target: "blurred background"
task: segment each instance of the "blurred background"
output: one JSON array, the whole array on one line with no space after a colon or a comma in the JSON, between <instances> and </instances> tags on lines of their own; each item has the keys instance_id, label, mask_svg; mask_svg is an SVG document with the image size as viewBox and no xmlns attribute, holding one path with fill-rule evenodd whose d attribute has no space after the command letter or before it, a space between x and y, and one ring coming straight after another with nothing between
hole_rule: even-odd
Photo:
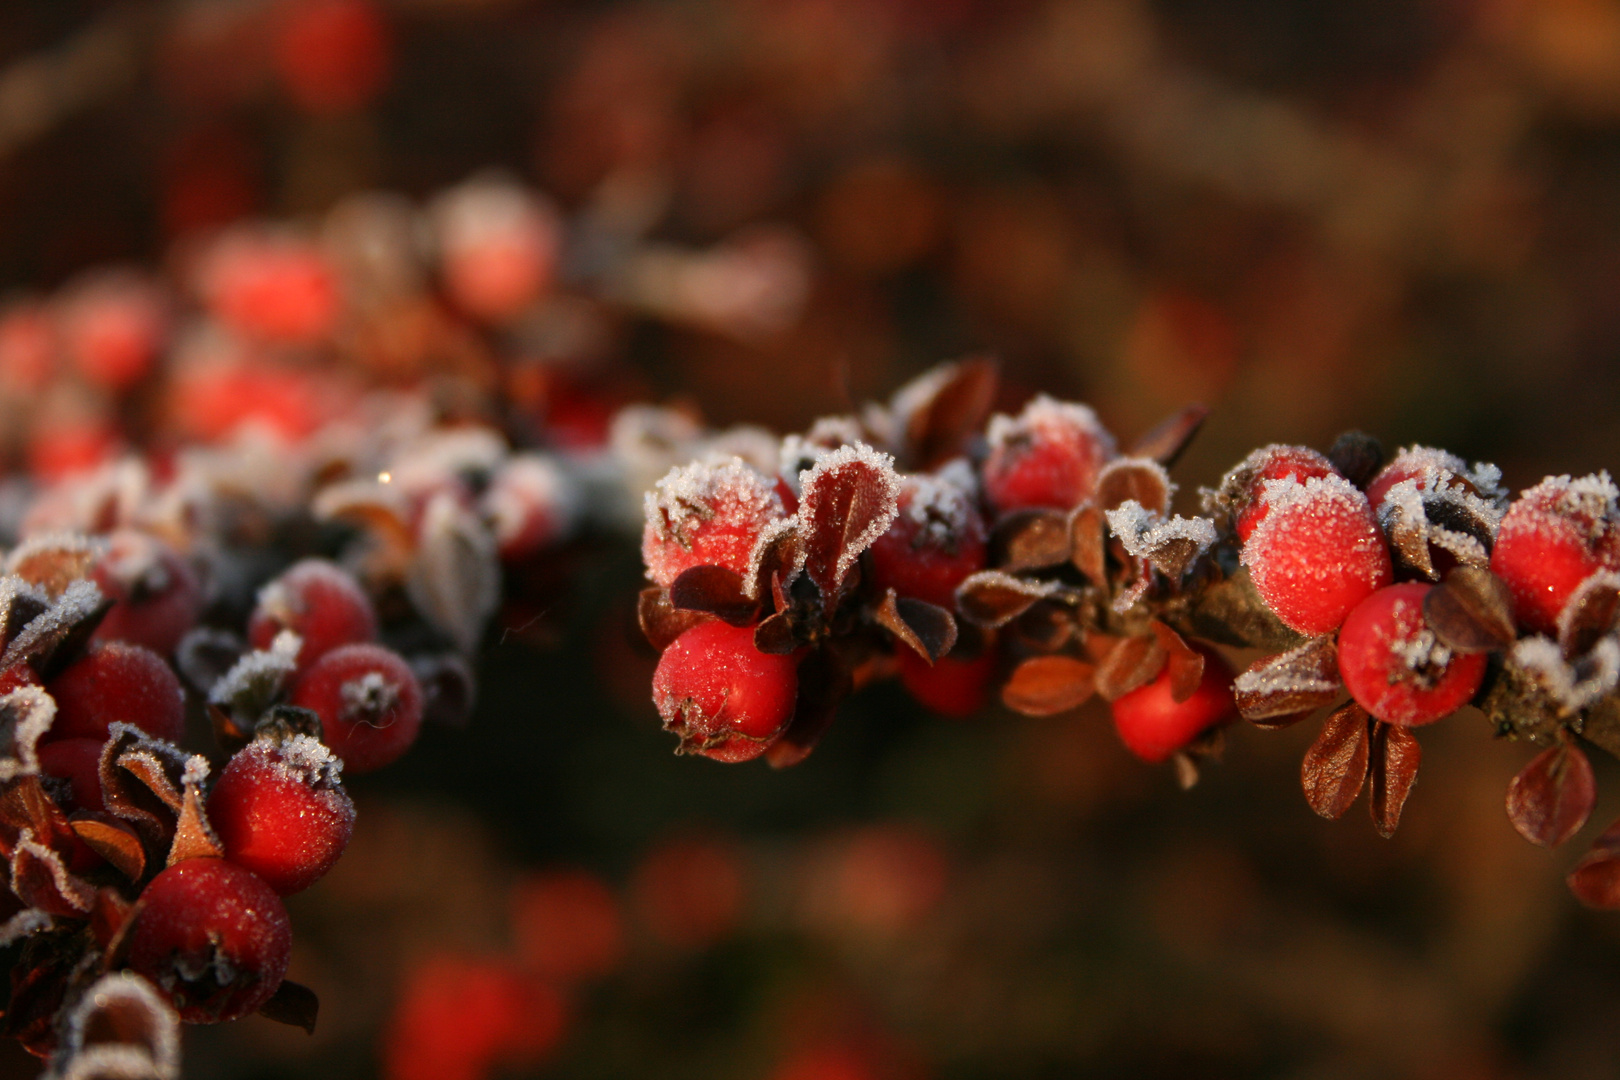
<instances>
[{"instance_id":1,"label":"blurred background","mask_svg":"<svg viewBox=\"0 0 1620 1080\"><path fill-rule=\"evenodd\" d=\"M1193 399L1215 411L1176 473L1185 500L1256 446L1281 440L1323 447L1349 426L1500 463L1508 487L1620 465L1620 6L1615 0L422 0L12 0L0 7L0 290L16 310L79 290L96 267L125 263L183 278L212 230L250 218L326 230L358 193L383 190L423 205L472 176L501 175L543 195L567 243L559 297L542 316L486 320L477 347L522 361L497 392L544 386L534 408L564 446L598 441L611 408L634 399L680 405L713 425L753 422L784 433L892 390L938 361L983 352L1000 358L1007 410L1038 389L1091 403L1124 442ZM1506 822L1501 794L1529 752L1495 742L1472 710L1423 733L1427 763L1395 840L1379 841L1359 807L1333 824L1311 815L1296 781L1309 730L1233 732L1225 761L1188 794L1119 748L1100 705L1044 721L992 709L965 721L931 717L889 684L859 694L809 761L788 772L673 757L647 696L654 658L633 629L640 566L630 533L563 550L543 573L570 584L542 606L507 609L482 651L483 696L470 727L431 731L400 765L351 784L361 812L353 847L326 881L294 899L294 978L318 989L324 1009L314 1037L256 1018L186 1033L188 1077L611 1077L911 1080L993 1077L1568 1078L1613 1076L1620 1061L1620 919L1580 910L1561 877L1620 809L1620 767L1598 761L1601 802L1587 833L1558 853L1529 848ZM47 416L0 439L13 467L47 468L41 435L102 409L93 394L31 396L13 367L13 397ZM162 429L161 409L137 399L112 418L131 442ZM7 1045L10 1071L31 1076L31 1060Z\"/></svg>"}]
</instances>

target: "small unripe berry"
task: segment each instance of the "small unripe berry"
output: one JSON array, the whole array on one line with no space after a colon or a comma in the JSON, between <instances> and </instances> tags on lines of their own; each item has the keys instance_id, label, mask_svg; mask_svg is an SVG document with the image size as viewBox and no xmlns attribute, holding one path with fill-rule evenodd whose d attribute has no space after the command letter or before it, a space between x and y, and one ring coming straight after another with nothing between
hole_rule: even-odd
<instances>
[{"instance_id":1,"label":"small unripe berry","mask_svg":"<svg viewBox=\"0 0 1620 1080\"><path fill-rule=\"evenodd\" d=\"M897 648L896 659L902 684L914 699L935 713L952 718L964 718L978 713L987 704L990 683L996 667L995 651L988 649L979 656L968 659L942 657L931 666L911 649L902 646Z\"/></svg>"},{"instance_id":2,"label":"small unripe berry","mask_svg":"<svg viewBox=\"0 0 1620 1080\"><path fill-rule=\"evenodd\" d=\"M1164 762L1207 730L1237 715L1231 686L1235 675L1224 659L1212 649L1194 645L1204 658L1203 674L1198 685L1185 701L1177 702L1173 698L1169 665L1152 681L1118 698L1111 703L1113 721L1122 741L1133 754L1150 763Z\"/></svg>"},{"instance_id":3,"label":"small unripe berry","mask_svg":"<svg viewBox=\"0 0 1620 1080\"><path fill-rule=\"evenodd\" d=\"M297 563L262 589L247 627L249 642L256 649L267 649L282 630L292 630L303 639L296 662L301 670L335 647L373 641L378 628L371 601L352 576L326 560L309 559Z\"/></svg>"},{"instance_id":4,"label":"small unripe berry","mask_svg":"<svg viewBox=\"0 0 1620 1080\"><path fill-rule=\"evenodd\" d=\"M355 807L340 783L341 764L321 742L306 735L296 735L281 743L261 737L236 753L225 766L207 799L207 815L229 861L253 871L281 896L288 896L313 884L335 864L352 835Z\"/></svg>"},{"instance_id":5,"label":"small unripe berry","mask_svg":"<svg viewBox=\"0 0 1620 1080\"><path fill-rule=\"evenodd\" d=\"M695 753L725 762L741 762L761 755L779 735L793 714L797 692L797 663L794 657L762 653L755 647L753 627L734 627L718 620L697 625L683 633L662 653L653 678L653 697L666 729L681 737L681 752Z\"/></svg>"},{"instance_id":6,"label":"small unripe berry","mask_svg":"<svg viewBox=\"0 0 1620 1080\"><path fill-rule=\"evenodd\" d=\"M1506 583L1513 597L1517 621L1534 633L1555 633L1558 616L1579 584L1598 569L1620 569L1620 513L1617 509L1617 490L1605 473L1572 481L1568 476L1549 477L1526 491L1509 507L1500 524L1491 556L1490 569Z\"/></svg>"},{"instance_id":7,"label":"small unripe berry","mask_svg":"<svg viewBox=\"0 0 1620 1080\"><path fill-rule=\"evenodd\" d=\"M1393 568L1386 542L1364 494L1337 475L1300 481L1267 480L1261 498L1268 508L1242 548L1241 561L1249 570L1256 590L1279 619L1296 631L1313 636L1333 631L1358 602L1393 580Z\"/></svg>"},{"instance_id":8,"label":"small unripe berry","mask_svg":"<svg viewBox=\"0 0 1620 1080\"><path fill-rule=\"evenodd\" d=\"M970 492L941 476L907 475L898 499L898 517L870 548L871 583L878 591L893 587L898 595L912 597L955 611L955 588L969 575L984 568L988 554L987 530Z\"/></svg>"},{"instance_id":9,"label":"small unripe berry","mask_svg":"<svg viewBox=\"0 0 1620 1080\"><path fill-rule=\"evenodd\" d=\"M683 571L697 565L720 565L745 575L758 536L768 524L786 515L772 483L737 457L722 465L698 463L671 470L644 499L646 521L641 548L649 580L667 589Z\"/></svg>"},{"instance_id":10,"label":"small unripe berry","mask_svg":"<svg viewBox=\"0 0 1620 1080\"><path fill-rule=\"evenodd\" d=\"M111 534L108 550L97 562L91 573L101 591L115 602L95 631L94 640L121 640L141 645L162 655L171 655L182 637L193 627L205 603L201 584L188 563L174 549L160 539L134 530L122 529Z\"/></svg>"},{"instance_id":11,"label":"small unripe berry","mask_svg":"<svg viewBox=\"0 0 1620 1080\"><path fill-rule=\"evenodd\" d=\"M183 738L185 723L184 693L177 675L159 655L147 648L114 640L95 645L45 686L58 708L48 739L77 738L106 739L110 722L126 722L157 738L177 742Z\"/></svg>"},{"instance_id":12,"label":"small unripe berry","mask_svg":"<svg viewBox=\"0 0 1620 1080\"><path fill-rule=\"evenodd\" d=\"M1088 407L1039 395L1015 418L999 414L992 418L986 431L991 450L982 470L987 500L1000 513L1029 507L1069 510L1093 494L1100 469L1117 454L1115 440Z\"/></svg>"},{"instance_id":13,"label":"small unripe berry","mask_svg":"<svg viewBox=\"0 0 1620 1080\"><path fill-rule=\"evenodd\" d=\"M369 772L395 761L412 745L420 729L423 712L423 696L418 680L407 663L397 653L374 644L353 644L334 649L312 663L292 688L290 704L315 711L321 720L324 741L353 774Z\"/></svg>"},{"instance_id":14,"label":"small unripe berry","mask_svg":"<svg viewBox=\"0 0 1620 1080\"><path fill-rule=\"evenodd\" d=\"M185 1022L208 1023L240 1018L262 1007L281 984L290 958L291 926L284 905L272 889L250 871L221 859L195 858L179 862L158 874L144 889L127 944L127 964L168 994Z\"/></svg>"},{"instance_id":15,"label":"small unripe berry","mask_svg":"<svg viewBox=\"0 0 1620 1080\"><path fill-rule=\"evenodd\" d=\"M1406 583L1383 588L1360 603L1345 620L1338 640L1338 660L1341 676L1352 697L1374 717L1395 725L1414 726L1436 721L1466 704L1479 688L1487 665L1485 653L1455 654L1428 629L1423 614L1423 598L1433 586L1422 583Z\"/></svg>"}]
</instances>

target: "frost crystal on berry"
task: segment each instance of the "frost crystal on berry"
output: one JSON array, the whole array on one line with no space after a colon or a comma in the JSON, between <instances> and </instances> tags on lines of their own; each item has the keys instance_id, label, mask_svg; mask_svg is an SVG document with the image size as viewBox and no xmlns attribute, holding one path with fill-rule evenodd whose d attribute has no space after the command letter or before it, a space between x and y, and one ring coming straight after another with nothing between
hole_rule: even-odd
<instances>
[{"instance_id":1,"label":"frost crystal on berry","mask_svg":"<svg viewBox=\"0 0 1620 1080\"><path fill-rule=\"evenodd\" d=\"M697 462L671 470L644 498L643 555L649 579L666 589L682 571L697 565L720 565L741 573L746 569L759 535L769 523L785 516L781 500L766 479L737 457L719 465Z\"/></svg>"}]
</instances>

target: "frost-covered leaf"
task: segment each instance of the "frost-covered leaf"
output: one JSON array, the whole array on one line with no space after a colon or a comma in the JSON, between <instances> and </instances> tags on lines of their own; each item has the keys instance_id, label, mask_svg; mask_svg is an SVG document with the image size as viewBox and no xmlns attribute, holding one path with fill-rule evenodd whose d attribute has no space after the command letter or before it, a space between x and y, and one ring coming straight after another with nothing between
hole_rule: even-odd
<instances>
[{"instance_id":1,"label":"frost-covered leaf","mask_svg":"<svg viewBox=\"0 0 1620 1080\"><path fill-rule=\"evenodd\" d=\"M173 744L147 735L139 729L121 722L113 722L100 759L99 770L105 808L120 819L130 822L148 841L163 841L164 851L184 802L185 778L190 757Z\"/></svg>"},{"instance_id":2,"label":"frost-covered leaf","mask_svg":"<svg viewBox=\"0 0 1620 1080\"><path fill-rule=\"evenodd\" d=\"M209 704L225 712L236 726L245 731L251 731L261 715L281 698L297 668L297 658L302 646L302 637L290 630L282 630L274 638L269 649L253 651L241 656L224 675L215 681L209 691Z\"/></svg>"},{"instance_id":3,"label":"frost-covered leaf","mask_svg":"<svg viewBox=\"0 0 1620 1080\"><path fill-rule=\"evenodd\" d=\"M178 813L174 837L168 852L166 866L172 866L189 858L208 857L218 858L224 856L224 849L206 816L204 786L210 767L204 757L196 755L188 759L182 778L182 802Z\"/></svg>"},{"instance_id":4,"label":"frost-covered leaf","mask_svg":"<svg viewBox=\"0 0 1620 1080\"><path fill-rule=\"evenodd\" d=\"M0 656L0 670L25 662L32 664L44 679L49 679L63 660L76 654L88 640L112 604L92 580L80 579L71 582L55 596L47 609L36 616L19 631Z\"/></svg>"},{"instance_id":5,"label":"frost-covered leaf","mask_svg":"<svg viewBox=\"0 0 1620 1080\"><path fill-rule=\"evenodd\" d=\"M1620 574L1604 569L1589 576L1574 591L1559 615L1557 624L1559 644L1565 656L1572 659L1590 652L1601 639L1614 631L1620 618Z\"/></svg>"},{"instance_id":6,"label":"frost-covered leaf","mask_svg":"<svg viewBox=\"0 0 1620 1080\"><path fill-rule=\"evenodd\" d=\"M248 650L246 643L239 635L226 630L207 626L192 628L180 641L176 649L175 662L180 672L195 689L206 695L231 670Z\"/></svg>"},{"instance_id":7,"label":"frost-covered leaf","mask_svg":"<svg viewBox=\"0 0 1620 1080\"><path fill-rule=\"evenodd\" d=\"M1620 686L1620 642L1613 636L1601 638L1586 654L1571 661L1565 659L1562 649L1547 637L1535 636L1518 640L1509 654L1509 666L1548 695L1566 715L1572 715L1595 704Z\"/></svg>"},{"instance_id":8,"label":"frost-covered leaf","mask_svg":"<svg viewBox=\"0 0 1620 1080\"><path fill-rule=\"evenodd\" d=\"M771 593L773 582L789 580L803 564L803 556L799 538L799 520L795 517L778 519L769 522L762 528L749 557L748 571L743 576L745 594L750 598L762 600Z\"/></svg>"},{"instance_id":9,"label":"frost-covered leaf","mask_svg":"<svg viewBox=\"0 0 1620 1080\"><path fill-rule=\"evenodd\" d=\"M1421 758L1421 748L1417 739L1406 727L1375 721L1372 728L1369 761L1369 807L1376 831L1386 839L1395 833L1405 804L1415 781Z\"/></svg>"},{"instance_id":10,"label":"frost-covered leaf","mask_svg":"<svg viewBox=\"0 0 1620 1080\"><path fill-rule=\"evenodd\" d=\"M1134 502L1154 514L1162 516L1168 513L1171 497L1175 488L1164 468L1153 460L1143 457L1120 457L1103 466L1097 477L1094 501L1105 512L1114 510L1129 502Z\"/></svg>"},{"instance_id":11,"label":"frost-covered leaf","mask_svg":"<svg viewBox=\"0 0 1620 1080\"><path fill-rule=\"evenodd\" d=\"M900 482L891 458L863 444L842 447L820 458L802 478L802 496L797 516L805 572L821 591L823 609L830 613L837 603L856 560L888 528L896 516Z\"/></svg>"},{"instance_id":12,"label":"frost-covered leaf","mask_svg":"<svg viewBox=\"0 0 1620 1080\"><path fill-rule=\"evenodd\" d=\"M892 588L887 590L883 599L874 611L876 621L930 664L947 654L956 643L957 629L953 616L943 608L911 597L899 597Z\"/></svg>"},{"instance_id":13,"label":"frost-covered leaf","mask_svg":"<svg viewBox=\"0 0 1620 1080\"><path fill-rule=\"evenodd\" d=\"M92 569L105 550L105 542L77 533L52 533L29 538L12 550L5 561L5 572L38 587L51 599L58 597L75 581L89 577Z\"/></svg>"},{"instance_id":14,"label":"frost-covered leaf","mask_svg":"<svg viewBox=\"0 0 1620 1080\"><path fill-rule=\"evenodd\" d=\"M1167 468L1173 465L1198 432L1209 412L1206 406L1194 403L1167 417L1141 436L1128 450L1130 456L1150 459Z\"/></svg>"},{"instance_id":15,"label":"frost-covered leaf","mask_svg":"<svg viewBox=\"0 0 1620 1080\"><path fill-rule=\"evenodd\" d=\"M425 620L446 635L463 653L473 654L500 597L500 567L493 537L484 523L449 492L440 492L430 499L422 515L416 552L404 579L408 597Z\"/></svg>"},{"instance_id":16,"label":"frost-covered leaf","mask_svg":"<svg viewBox=\"0 0 1620 1080\"><path fill-rule=\"evenodd\" d=\"M49 600L43 589L19 576L8 574L0 577L0 650L4 650L25 626L49 607Z\"/></svg>"},{"instance_id":17,"label":"frost-covered leaf","mask_svg":"<svg viewBox=\"0 0 1620 1080\"><path fill-rule=\"evenodd\" d=\"M1186 518L1179 515L1167 520L1133 499L1105 512L1110 530L1121 542L1128 554L1153 565L1172 582L1178 581L1195 559L1214 546L1217 536L1213 522L1204 518Z\"/></svg>"},{"instance_id":18,"label":"frost-covered leaf","mask_svg":"<svg viewBox=\"0 0 1620 1080\"><path fill-rule=\"evenodd\" d=\"M1306 752L1301 771L1302 789L1311 808L1322 817L1335 821L1351 806L1359 794L1368 776L1370 746L1368 713L1356 703L1349 702L1328 716L1317 738Z\"/></svg>"},{"instance_id":19,"label":"frost-covered leaf","mask_svg":"<svg viewBox=\"0 0 1620 1080\"><path fill-rule=\"evenodd\" d=\"M35 839L32 830L24 829L19 836L10 858L10 885L12 892L27 906L59 917L76 917L89 913L94 896L94 888L69 872L59 853Z\"/></svg>"},{"instance_id":20,"label":"frost-covered leaf","mask_svg":"<svg viewBox=\"0 0 1620 1080\"><path fill-rule=\"evenodd\" d=\"M1512 599L1505 583L1489 571L1472 567L1457 567L1450 571L1443 582L1425 595L1423 607L1425 620L1440 641L1459 653L1488 651L1510 647L1515 639Z\"/></svg>"},{"instance_id":21,"label":"frost-covered leaf","mask_svg":"<svg viewBox=\"0 0 1620 1080\"><path fill-rule=\"evenodd\" d=\"M1585 824L1595 806L1597 792L1592 768L1585 754L1574 744L1566 741L1539 754L1510 782L1506 799L1507 814L1515 829L1527 840L1539 846L1551 848L1566 842Z\"/></svg>"},{"instance_id":22,"label":"frost-covered leaf","mask_svg":"<svg viewBox=\"0 0 1620 1080\"><path fill-rule=\"evenodd\" d=\"M921 471L927 471L961 453L968 438L980 430L992 408L998 383L997 365L989 358L973 358L938 366L904 386L893 398L890 411L903 427L904 453L909 467Z\"/></svg>"},{"instance_id":23,"label":"frost-covered leaf","mask_svg":"<svg viewBox=\"0 0 1620 1080\"><path fill-rule=\"evenodd\" d=\"M1240 714L1248 721L1261 721L1303 713L1333 703L1344 691L1338 668L1336 646L1331 635L1312 639L1284 653L1258 661L1237 677L1232 688Z\"/></svg>"},{"instance_id":24,"label":"frost-covered leaf","mask_svg":"<svg viewBox=\"0 0 1620 1080\"><path fill-rule=\"evenodd\" d=\"M142 977L128 970L106 974L84 989L64 1017L60 1044L51 1058L47 1080L180 1080L180 1020L164 995Z\"/></svg>"},{"instance_id":25,"label":"frost-covered leaf","mask_svg":"<svg viewBox=\"0 0 1620 1080\"><path fill-rule=\"evenodd\" d=\"M745 595L742 576L727 567L712 565L699 565L683 570L670 585L669 602L677 610L707 612L737 627L750 625L758 619L760 602Z\"/></svg>"},{"instance_id":26,"label":"frost-covered leaf","mask_svg":"<svg viewBox=\"0 0 1620 1080\"><path fill-rule=\"evenodd\" d=\"M967 620L987 628L1001 626L1022 614L1039 601L1064 596L1067 590L1056 582L1043 582L1014 577L1001 571L980 571L964 579L956 590L957 610Z\"/></svg>"},{"instance_id":27,"label":"frost-covered leaf","mask_svg":"<svg viewBox=\"0 0 1620 1080\"><path fill-rule=\"evenodd\" d=\"M1076 658L1062 655L1032 657L1018 664L1002 689L1002 701L1009 708L1030 716L1056 715L1077 708L1095 693L1095 667Z\"/></svg>"},{"instance_id":28,"label":"frost-covered leaf","mask_svg":"<svg viewBox=\"0 0 1620 1080\"><path fill-rule=\"evenodd\" d=\"M9 782L19 777L37 775L39 771L37 748L40 740L49 730L56 716L56 703L43 688L24 686L0 697L0 782Z\"/></svg>"},{"instance_id":29,"label":"frost-covered leaf","mask_svg":"<svg viewBox=\"0 0 1620 1080\"><path fill-rule=\"evenodd\" d=\"M998 521L991 537L991 564L1008 574L1056 566L1069 560L1071 553L1070 522L1068 516L1060 512L1046 509L1029 509L1010 513Z\"/></svg>"}]
</instances>

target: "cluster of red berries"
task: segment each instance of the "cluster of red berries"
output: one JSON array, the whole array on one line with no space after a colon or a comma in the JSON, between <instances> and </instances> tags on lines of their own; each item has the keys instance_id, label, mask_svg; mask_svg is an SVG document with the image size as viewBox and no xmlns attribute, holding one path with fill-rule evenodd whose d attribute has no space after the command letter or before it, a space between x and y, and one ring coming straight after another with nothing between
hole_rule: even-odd
<instances>
[{"instance_id":1,"label":"cluster of red berries","mask_svg":"<svg viewBox=\"0 0 1620 1080\"><path fill-rule=\"evenodd\" d=\"M673 470L647 498L643 627L662 651L653 699L684 750L732 762L765 754L777 765L800 760L829 722L838 698L871 678L896 674L919 701L945 715L974 713L997 682L1005 705L1035 716L1071 710L1096 693L1109 701L1121 741L1147 762L1176 761L1184 783L1196 779L1195 761L1216 751L1222 724L1240 715L1265 728L1285 726L1335 704L1301 774L1312 807L1336 818L1366 785L1379 832L1393 832L1420 759L1412 730L1475 703L1509 736L1550 744L1509 792L1509 814L1525 837L1551 846L1583 825L1594 798L1578 739L1620 751L1620 493L1606 475L1550 478L1509 500L1495 467L1418 446L1387 459L1372 437L1351 432L1326 452L1280 444L1257 450L1202 496L1203 516L1174 516L1166 470L1203 418L1196 407L1170 418L1125 453L1088 408L1037 396L1019 414L987 416L995 387L988 365L972 362L939 368L858 417L829 418L782 442L778 455L701 460ZM1603 840L1570 881L1590 903L1620 905L1620 869ZM1218 644L1276 651L1235 677Z\"/></svg>"}]
</instances>

